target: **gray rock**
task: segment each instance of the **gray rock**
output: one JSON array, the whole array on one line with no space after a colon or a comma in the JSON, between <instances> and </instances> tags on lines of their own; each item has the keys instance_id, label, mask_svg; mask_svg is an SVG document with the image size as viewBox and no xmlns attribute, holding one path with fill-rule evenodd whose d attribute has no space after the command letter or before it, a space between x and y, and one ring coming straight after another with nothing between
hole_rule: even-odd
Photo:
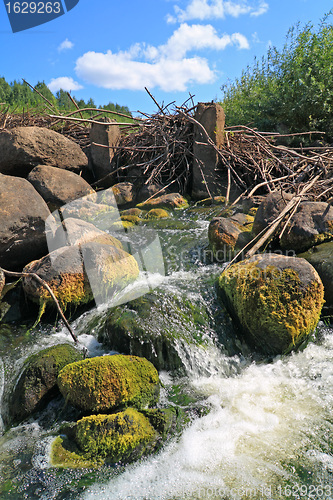
<instances>
[{"instance_id":1,"label":"gray rock","mask_svg":"<svg viewBox=\"0 0 333 500\"><path fill-rule=\"evenodd\" d=\"M97 197L96 193L86 181L80 176L72 172L51 166L45 165L40 165L33 168L33 170L28 175L27 179L46 202L51 212L59 208L69 202L88 195L90 201L95 202Z\"/></svg>"},{"instance_id":2,"label":"gray rock","mask_svg":"<svg viewBox=\"0 0 333 500\"><path fill-rule=\"evenodd\" d=\"M13 392L9 406L9 413L10 417L13 422L19 422L30 415L48 401L53 392L57 389L57 378L60 370L68 364L83 359L83 354L78 351L74 346L67 344L61 344L43 350L29 357L26 361L22 372L17 382Z\"/></svg>"},{"instance_id":3,"label":"gray rock","mask_svg":"<svg viewBox=\"0 0 333 500\"><path fill-rule=\"evenodd\" d=\"M88 165L88 159L81 149L75 142L52 130L40 127L32 126L34 127L18 127L9 131L5 130L0 132L0 149L1 153L0 162L0 172L6 174L25 177L37 165L44 164L53 166L74 172L78 174L82 171L85 172Z\"/></svg>"},{"instance_id":4,"label":"gray rock","mask_svg":"<svg viewBox=\"0 0 333 500\"><path fill-rule=\"evenodd\" d=\"M47 253L47 246L45 230L45 221L51 214L45 202L30 183L26 180L17 177L0 174L0 215L1 219L0 232L0 266L11 269L20 268L29 262L38 258Z\"/></svg>"},{"instance_id":5,"label":"gray rock","mask_svg":"<svg viewBox=\"0 0 333 500\"><path fill-rule=\"evenodd\" d=\"M298 207L296 212L289 221L286 229L280 241L275 243L276 246L278 243L283 250L289 250L297 253L305 251L313 246L324 242L333 238L333 207L326 203L322 202L301 202ZM274 221L284 208L290 199L292 199L292 195L288 194L272 193L262 202L258 209L253 226L254 233L257 234L267 227L270 223Z\"/></svg>"},{"instance_id":6,"label":"gray rock","mask_svg":"<svg viewBox=\"0 0 333 500\"><path fill-rule=\"evenodd\" d=\"M299 254L298 257L303 258L309 262L317 271L324 285L324 296L325 302L323 310L324 314L333 315L333 242L327 242L314 247L306 252Z\"/></svg>"}]
</instances>

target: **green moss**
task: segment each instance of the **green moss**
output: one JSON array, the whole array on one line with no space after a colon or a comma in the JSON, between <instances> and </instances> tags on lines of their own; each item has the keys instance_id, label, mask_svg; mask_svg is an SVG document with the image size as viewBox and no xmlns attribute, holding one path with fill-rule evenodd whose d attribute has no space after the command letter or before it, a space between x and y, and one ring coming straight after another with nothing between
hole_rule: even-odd
<instances>
[{"instance_id":1,"label":"green moss","mask_svg":"<svg viewBox=\"0 0 333 500\"><path fill-rule=\"evenodd\" d=\"M121 211L121 217L124 216L132 215L135 216L142 218L145 214L146 212L141 210L138 208L132 208L125 210Z\"/></svg>"},{"instance_id":2,"label":"green moss","mask_svg":"<svg viewBox=\"0 0 333 500\"><path fill-rule=\"evenodd\" d=\"M143 220L139 217L135 215L121 215L121 221L124 222L129 222L134 225L137 225L141 223L142 221Z\"/></svg>"},{"instance_id":3,"label":"green moss","mask_svg":"<svg viewBox=\"0 0 333 500\"><path fill-rule=\"evenodd\" d=\"M303 339L312 333L318 323L323 302L323 287L320 281L313 280L307 285L301 282L298 274L295 270L288 268L282 270L272 265L262 269L258 267L256 261L244 261L231 267L222 273L219 279L219 285L223 292L224 297L232 313L237 319L245 332L249 332L256 345L265 351L273 353L280 353L299 344Z\"/></svg>"},{"instance_id":4,"label":"green moss","mask_svg":"<svg viewBox=\"0 0 333 500\"><path fill-rule=\"evenodd\" d=\"M111 356L105 356L88 359L68 365L60 373L58 379L58 385L65 398L80 409L93 412L106 411L121 407L134 406L140 409L152 405L157 402L159 391L159 381L158 372L150 362L145 359L134 356L115 355Z\"/></svg>"},{"instance_id":5,"label":"green moss","mask_svg":"<svg viewBox=\"0 0 333 500\"><path fill-rule=\"evenodd\" d=\"M146 417L141 413L132 408L129 408L124 411L111 415L97 415L86 417L77 422L75 437L77 443L88 457L98 457L105 458L114 463L119 461L126 462L134 458L137 459L148 450L150 450L157 437L156 432Z\"/></svg>"},{"instance_id":6,"label":"green moss","mask_svg":"<svg viewBox=\"0 0 333 500\"><path fill-rule=\"evenodd\" d=\"M112 231L124 231L125 229L125 232L130 229L136 226L135 225L133 222L131 222L127 221L129 220L121 220L113 223L109 228Z\"/></svg>"},{"instance_id":7,"label":"green moss","mask_svg":"<svg viewBox=\"0 0 333 500\"><path fill-rule=\"evenodd\" d=\"M52 466L60 468L91 468L98 467L102 465L103 461L97 457L88 457L85 453L78 449L76 445L64 436L59 436L54 439L51 445L50 461Z\"/></svg>"},{"instance_id":8,"label":"green moss","mask_svg":"<svg viewBox=\"0 0 333 500\"><path fill-rule=\"evenodd\" d=\"M14 390L10 405L10 413L13 420L19 421L32 413L41 406L41 404L45 399L56 387L56 383L59 372L68 364L82 360L83 354L69 344L61 344L42 350L28 357L25 362L23 370Z\"/></svg>"},{"instance_id":9,"label":"green moss","mask_svg":"<svg viewBox=\"0 0 333 500\"><path fill-rule=\"evenodd\" d=\"M170 215L166 210L159 208L157 209L152 209L146 214L145 218L148 219L156 219L169 218L170 216Z\"/></svg>"},{"instance_id":10,"label":"green moss","mask_svg":"<svg viewBox=\"0 0 333 500\"><path fill-rule=\"evenodd\" d=\"M226 200L227 199L223 196L216 196L212 198L208 198L200 200L195 203L195 206L202 207L202 206L207 207L205 206L220 205L224 205Z\"/></svg>"}]
</instances>

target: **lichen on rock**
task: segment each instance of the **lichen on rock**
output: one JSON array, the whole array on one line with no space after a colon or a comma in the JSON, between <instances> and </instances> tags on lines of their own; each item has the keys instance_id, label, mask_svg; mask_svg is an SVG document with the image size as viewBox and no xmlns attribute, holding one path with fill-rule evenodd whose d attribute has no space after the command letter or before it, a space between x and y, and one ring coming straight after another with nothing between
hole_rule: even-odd
<instances>
[{"instance_id":1,"label":"lichen on rock","mask_svg":"<svg viewBox=\"0 0 333 500\"><path fill-rule=\"evenodd\" d=\"M233 265L222 273L219 279L219 285L222 293L222 297L230 313L235 319L243 332L258 349L268 354L280 354L296 347L313 332L318 323L324 301L323 297L324 293L323 285L315 269L303 259L272 254L256 256Z\"/></svg>"},{"instance_id":2,"label":"lichen on rock","mask_svg":"<svg viewBox=\"0 0 333 500\"><path fill-rule=\"evenodd\" d=\"M119 461L125 463L139 458L152 449L157 439L158 435L148 420L143 414L132 408L128 408L124 411L109 415L100 414L84 417L76 423L75 440L80 448L89 458L94 457L106 458L109 462L115 463Z\"/></svg>"},{"instance_id":3,"label":"lichen on rock","mask_svg":"<svg viewBox=\"0 0 333 500\"><path fill-rule=\"evenodd\" d=\"M113 355L92 358L68 365L59 373L58 386L65 399L81 410L91 412L105 412L119 408L133 406L139 409L153 405L157 402L159 394L159 381L158 372L150 362L145 359L135 356Z\"/></svg>"}]
</instances>

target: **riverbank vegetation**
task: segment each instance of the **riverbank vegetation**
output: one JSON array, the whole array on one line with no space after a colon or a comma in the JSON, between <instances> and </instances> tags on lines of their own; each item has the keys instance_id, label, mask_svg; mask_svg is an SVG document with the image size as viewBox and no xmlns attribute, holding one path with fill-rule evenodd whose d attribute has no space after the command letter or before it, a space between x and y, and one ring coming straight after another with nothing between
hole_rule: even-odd
<instances>
[{"instance_id":1,"label":"riverbank vegetation","mask_svg":"<svg viewBox=\"0 0 333 500\"><path fill-rule=\"evenodd\" d=\"M226 113L227 125L250 125L264 131L274 131L282 133L302 132L316 130L325 132L327 141L333 141L333 81L332 77L333 65L333 32L332 19L333 11L329 12L322 20L318 26L309 23L304 26L297 24L288 31L284 45L281 49L271 46L261 60L255 60L252 66L248 66L236 80L222 86L223 96L221 103Z\"/></svg>"}]
</instances>

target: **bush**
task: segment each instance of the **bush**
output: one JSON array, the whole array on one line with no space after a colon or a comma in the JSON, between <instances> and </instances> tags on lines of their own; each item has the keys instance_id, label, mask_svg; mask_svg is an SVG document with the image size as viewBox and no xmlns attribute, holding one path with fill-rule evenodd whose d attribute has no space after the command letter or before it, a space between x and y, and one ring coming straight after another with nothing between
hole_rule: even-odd
<instances>
[{"instance_id":1,"label":"bush","mask_svg":"<svg viewBox=\"0 0 333 500\"><path fill-rule=\"evenodd\" d=\"M222 87L223 95L222 105L225 110L228 125L250 124L261 130L283 132L299 132L313 130L319 130L327 133L327 139L333 139L333 81L332 77L333 67L333 27L328 21L333 13L332 10L320 23L316 29L311 23L302 27L298 24L289 30L282 51L272 46L261 61L255 60L253 66L243 71L241 77L233 82Z\"/></svg>"}]
</instances>

